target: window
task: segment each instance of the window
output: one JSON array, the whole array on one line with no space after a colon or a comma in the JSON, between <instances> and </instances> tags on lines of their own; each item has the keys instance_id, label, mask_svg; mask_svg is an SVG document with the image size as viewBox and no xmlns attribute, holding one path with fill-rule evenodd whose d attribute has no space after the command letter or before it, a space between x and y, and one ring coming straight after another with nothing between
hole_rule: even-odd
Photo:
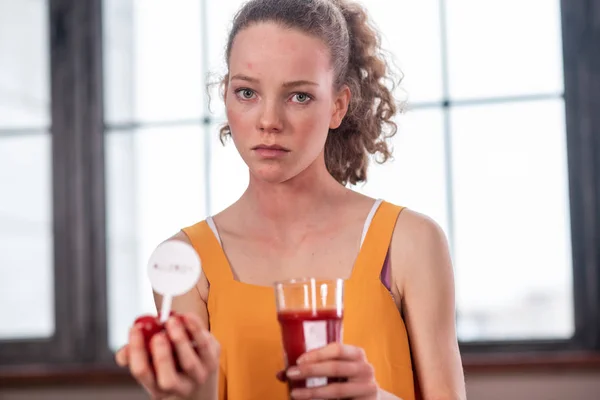
<instances>
[{"instance_id":1,"label":"window","mask_svg":"<svg viewBox=\"0 0 600 400\"><path fill-rule=\"evenodd\" d=\"M0 340L33 339L49 338L55 333L53 256L51 151L52 139L49 131L50 121L48 29L46 16L48 5L45 1L27 2L5 2L0 3L0 93L0 302L5 305L17 303L19 307L0 307ZM14 37L20 37L20 42L15 41Z\"/></svg>"},{"instance_id":2,"label":"window","mask_svg":"<svg viewBox=\"0 0 600 400\"><path fill-rule=\"evenodd\" d=\"M224 71L223 51L231 17L243 1L180 0L177 4L128 0L26 0L0 4L0 301L20 306L0 308L0 319L10 322L0 327L0 365L64 362L111 366L111 352L125 342L128 326L139 313L155 311L144 267L152 248L181 228L222 210L242 193L248 178L242 161L231 143L221 147L217 135L225 113L216 89L205 90L207 82L216 82ZM407 112L397 118L399 132L392 140L396 159L385 165L372 164L369 182L353 189L430 214L448 235L456 268L459 335L464 351L600 350L598 226L598 167L600 116L594 112L600 75L593 41L599 30L584 3L533 0L525 3L514 0L482 4L474 0L370 1L364 1L382 32L384 44L405 76L402 85L408 95Z\"/></svg>"},{"instance_id":3,"label":"window","mask_svg":"<svg viewBox=\"0 0 600 400\"><path fill-rule=\"evenodd\" d=\"M106 310L105 300L104 199L102 166L104 138L101 128L102 104L99 62L100 26L97 18L100 2L73 2L69 0L27 1L20 2L0 2L0 117L0 202L2 242L0 256L0 299L3 303L0 313L6 323L0 329L0 365L36 365L93 361L104 362L113 358L105 344Z\"/></svg>"},{"instance_id":4,"label":"window","mask_svg":"<svg viewBox=\"0 0 600 400\"><path fill-rule=\"evenodd\" d=\"M403 85L408 93L409 112L399 118L401 125L393 142L396 148L396 161L388 166L374 166L370 181L358 190L403 204L433 217L447 233L453 254L456 276L459 338L464 342L499 340L568 339L574 332L569 198L564 111L560 10L559 1L504 2L486 3L468 0L428 0L419 2L399 1L393 5L378 1L365 3L383 34L383 42L391 51L405 75ZM530 29L533 20L537 29Z\"/></svg>"},{"instance_id":5,"label":"window","mask_svg":"<svg viewBox=\"0 0 600 400\"><path fill-rule=\"evenodd\" d=\"M515 1L482 5L473 0L426 0L417 3L373 1L365 3L383 34L383 43L404 75L402 86L408 96L408 111L397 119L400 131L392 141L396 160L383 166L372 164L369 182L354 189L410 207L433 217L448 234L456 267L459 336L462 342L570 340L575 330L573 294L571 234L560 7L559 2L536 1L521 5ZM159 224L173 205L148 199L148 208L155 203L154 218L140 218L131 233L137 240L137 273L114 287L134 286L143 274L144 263L155 244L195 218L199 219L223 209L240 195L247 182L245 167L232 145L222 147L218 141L218 128L225 116L220 94L212 86L209 99L204 99L204 114L173 115L167 123L170 136L180 129L179 124L198 123L198 134L204 141L189 136L185 145L199 154L192 163L191 154L178 152L182 142L169 137L163 146L155 146L154 157L165 163L169 152L176 163L188 164L179 195L202 196L181 213L188 218L167 217L163 226ZM204 2L199 10L195 1L158 11L131 9L129 16L133 24L123 23L136 32L131 65L146 65L145 59L158 59L150 71L157 71L156 77L143 86L158 99L169 99L169 107L181 112L189 106L189 96L174 97L155 81L171 75L157 68L167 60L174 65L200 65L197 69L177 70L177 81L199 93L225 73L224 53L231 17L244 1ZM145 47L155 34L143 33L144 26L155 26L151 16L157 16L174 44L166 52L159 46ZM156 199L161 188L168 188L158 178L153 186L137 187L137 196ZM126 198L132 204L141 204L135 196L123 196L123 201L107 209L116 217ZM153 308L147 289L136 310ZM198 31L202 43L189 43L188 32ZM129 122L142 127L150 121L137 115ZM137 181L143 185L152 170L146 166ZM126 319L120 329L121 341L125 341ZM150 74L131 69L132 77ZM153 225L140 230L143 219ZM139 140L153 140L139 132ZM174 20L177 13L187 17ZM206 78L199 82L200 70ZM529 29L535 19L536 30ZM163 107L154 114L166 113ZM203 157L203 165L194 166Z\"/></svg>"}]
</instances>

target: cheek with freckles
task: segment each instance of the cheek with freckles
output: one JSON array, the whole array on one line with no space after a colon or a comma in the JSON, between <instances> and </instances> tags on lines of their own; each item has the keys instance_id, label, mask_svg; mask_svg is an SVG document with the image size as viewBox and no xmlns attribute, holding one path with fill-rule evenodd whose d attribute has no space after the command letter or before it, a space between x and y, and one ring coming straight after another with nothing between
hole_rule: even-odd
<instances>
[{"instance_id":1,"label":"cheek with freckles","mask_svg":"<svg viewBox=\"0 0 600 400\"><path fill-rule=\"evenodd\" d=\"M325 121L317 115L308 115L291 122L293 128L294 136L293 141L297 147L309 156L316 157L321 151L324 145L327 135L328 130L327 121Z\"/></svg>"},{"instance_id":2,"label":"cheek with freckles","mask_svg":"<svg viewBox=\"0 0 600 400\"><path fill-rule=\"evenodd\" d=\"M247 112L236 110L234 106L229 109L227 113L228 123L233 141L238 151L246 163L248 163L248 155L251 151L251 148L261 143L260 132L257 130L254 118L251 112Z\"/></svg>"},{"instance_id":3,"label":"cheek with freckles","mask_svg":"<svg viewBox=\"0 0 600 400\"><path fill-rule=\"evenodd\" d=\"M280 132L263 133L259 128L260 114L260 107L254 104L238 104L235 98L227 100L227 115L232 134L233 141L242 158L248 166L253 174L267 181L273 182L287 180L298 174L315 162L321 155L327 138L331 116L325 101L307 106L301 106L289 103L282 105L281 113L282 128ZM251 148L265 141L276 142L292 150L289 156L281 160L262 160L256 157ZM228 96L236 95L228 92Z\"/></svg>"}]
</instances>

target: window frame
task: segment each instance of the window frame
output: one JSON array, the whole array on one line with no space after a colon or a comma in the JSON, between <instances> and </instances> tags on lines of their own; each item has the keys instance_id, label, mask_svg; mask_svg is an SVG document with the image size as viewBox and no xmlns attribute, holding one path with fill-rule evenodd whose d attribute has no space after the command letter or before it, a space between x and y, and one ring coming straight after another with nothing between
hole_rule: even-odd
<instances>
[{"instance_id":1,"label":"window frame","mask_svg":"<svg viewBox=\"0 0 600 400\"><path fill-rule=\"evenodd\" d=\"M54 261L56 334L48 340L24 340L0 341L0 384L16 384L35 381L48 384L53 377L67 380L76 377L90 382L129 381L126 371L116 370L108 343L106 226L104 132L114 128L105 126L103 118L103 66L102 0L49 0L50 39L54 242ZM588 368L600 366L600 245L600 136L600 102L600 52L592 50L600 34L600 3L583 0L561 0L561 12L564 65L568 166L571 225L575 319L575 333L572 339L483 342L460 342L465 368L485 369L503 365L507 368L516 368L520 365L538 366L560 363ZM214 122L206 107L205 117L197 122L206 128ZM447 99L443 104L423 106L451 107L452 103Z\"/></svg>"},{"instance_id":2,"label":"window frame","mask_svg":"<svg viewBox=\"0 0 600 400\"><path fill-rule=\"evenodd\" d=\"M600 109L600 54L597 41L600 36L600 3L583 0L561 0L561 12L564 62L566 118L567 141L572 229L575 324L574 342L590 350L600 351L600 245L600 156L600 114L596 111Z\"/></svg>"},{"instance_id":3,"label":"window frame","mask_svg":"<svg viewBox=\"0 0 600 400\"><path fill-rule=\"evenodd\" d=\"M561 0L561 17L562 27L565 113L571 229L573 278L574 335L571 339L553 340L491 341L461 343L461 350L465 355L486 353L505 354L542 353L578 353L583 352L598 353L600 349L600 248L597 244L600 240L600 135L593 132L600 132L600 113L593 111L600 109L600 52L593 50L595 42L600 35L600 4L583 0Z\"/></svg>"},{"instance_id":4,"label":"window frame","mask_svg":"<svg viewBox=\"0 0 600 400\"><path fill-rule=\"evenodd\" d=\"M107 362L113 357L103 344L107 338L106 275L104 180L104 132L103 128L101 0L78 1L68 0L49 0L47 10L49 20L50 78L52 157L52 201L54 256L53 263L55 322L55 334L47 339L17 340L0 341L0 367L4 370L8 365L63 364L75 362Z\"/></svg>"}]
</instances>

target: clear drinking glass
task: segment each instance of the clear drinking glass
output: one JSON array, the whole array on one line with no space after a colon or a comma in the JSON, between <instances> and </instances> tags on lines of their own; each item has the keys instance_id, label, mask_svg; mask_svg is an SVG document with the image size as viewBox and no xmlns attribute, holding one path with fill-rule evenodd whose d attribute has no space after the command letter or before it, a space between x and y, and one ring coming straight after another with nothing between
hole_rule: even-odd
<instances>
[{"instance_id":1,"label":"clear drinking glass","mask_svg":"<svg viewBox=\"0 0 600 400\"><path fill-rule=\"evenodd\" d=\"M321 280L313 278L303 278L276 282L275 287L276 303L286 361L286 368L296 365L297 359L305 352L325 346L330 343L342 341L343 319L343 301L344 283L342 279L326 280ZM288 381L288 387L290 391L295 388L314 387L325 385L334 381L334 379L323 377L315 377L300 381Z\"/></svg>"}]
</instances>

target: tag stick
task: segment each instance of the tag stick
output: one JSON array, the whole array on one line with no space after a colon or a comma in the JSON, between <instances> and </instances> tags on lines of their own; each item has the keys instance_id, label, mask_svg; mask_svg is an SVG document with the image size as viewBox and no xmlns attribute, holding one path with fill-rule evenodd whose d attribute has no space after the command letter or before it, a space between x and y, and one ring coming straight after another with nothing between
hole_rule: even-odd
<instances>
[{"instance_id":1,"label":"tag stick","mask_svg":"<svg viewBox=\"0 0 600 400\"><path fill-rule=\"evenodd\" d=\"M183 295L194 287L197 283L200 276L201 266L201 262L199 257L193 247L185 242L173 240L164 242L155 249L151 256L147 267L147 271L150 282L154 292L163 296L159 319L161 323L165 323L168 319L171 313L173 297Z\"/></svg>"},{"instance_id":2,"label":"tag stick","mask_svg":"<svg viewBox=\"0 0 600 400\"><path fill-rule=\"evenodd\" d=\"M165 323L168 320L171 309L172 301L172 296L168 295L165 295L162 300L161 310L160 321L161 323Z\"/></svg>"}]
</instances>

